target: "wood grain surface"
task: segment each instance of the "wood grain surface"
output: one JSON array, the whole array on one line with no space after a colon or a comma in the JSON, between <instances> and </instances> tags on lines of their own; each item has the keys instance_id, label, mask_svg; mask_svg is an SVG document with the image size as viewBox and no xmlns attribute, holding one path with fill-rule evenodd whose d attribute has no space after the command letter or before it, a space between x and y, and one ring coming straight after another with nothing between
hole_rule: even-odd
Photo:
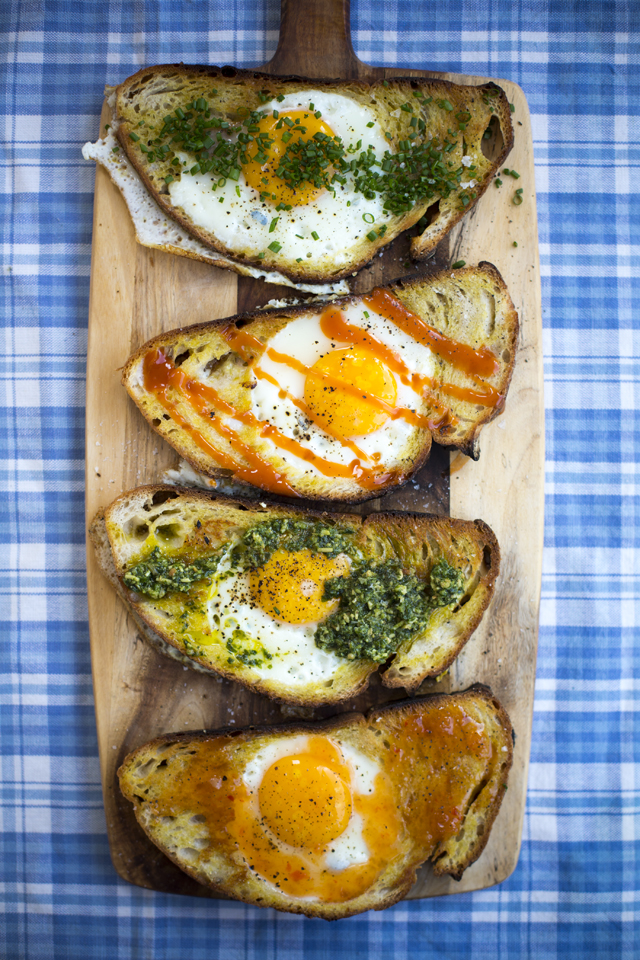
<instances>
[{"instance_id":1,"label":"wood grain surface","mask_svg":"<svg viewBox=\"0 0 640 960\"><path fill-rule=\"evenodd\" d=\"M458 883L423 867L409 897L416 898L480 889L503 881L515 867L519 851L525 803L534 687L543 532L543 407L540 285L531 126L525 96L517 85L497 79L514 105L515 145L507 163L521 174L524 203L513 206L516 183L505 176L503 187L490 189L425 264L408 263L408 239L401 237L355 279L352 289L360 291L404 275L425 274L463 258L469 264L489 259L502 272L519 313L521 326L517 363L504 414L483 430L479 463L437 448L414 484L362 508L363 512L379 509L407 509L488 521L498 536L502 552L502 571L494 599L482 623L443 682L426 681L421 692L464 689L476 680L489 685L508 711L518 734L509 788L486 850ZM100 166L96 172L86 399L86 522L124 490L155 479L176 460L170 448L149 428L120 385L120 369L132 351L155 334L180 326L235 314L292 291L138 245L123 199ZM139 637L133 623L99 571L90 547L87 554L89 614L95 701L106 818L113 861L119 874L130 882L156 890L207 897L213 894L182 873L143 834L118 789L116 771L127 752L160 733L232 727L287 720L290 710L231 683L202 676L156 654ZM370 67L356 59L350 43L348 2L344 0L283 0L280 41L275 57L262 69L273 74L374 79L387 76L435 76L466 84L481 84L488 78ZM347 706L354 711L401 696L374 681L368 691ZM315 716L327 716L346 708L318 709ZM101 130L110 117L105 105Z\"/></svg>"}]
</instances>

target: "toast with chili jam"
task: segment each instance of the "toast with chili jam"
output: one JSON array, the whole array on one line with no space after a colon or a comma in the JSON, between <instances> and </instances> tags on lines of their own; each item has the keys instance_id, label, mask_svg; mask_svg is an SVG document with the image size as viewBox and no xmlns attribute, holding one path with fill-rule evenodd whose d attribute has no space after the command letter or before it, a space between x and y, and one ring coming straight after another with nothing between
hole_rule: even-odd
<instances>
[{"instance_id":1,"label":"toast with chili jam","mask_svg":"<svg viewBox=\"0 0 640 960\"><path fill-rule=\"evenodd\" d=\"M186 255L207 260L207 249L225 258L224 267L274 272L294 283L331 283L354 274L397 235L418 223L420 232L411 242L412 256L424 258L482 195L514 144L511 112L505 92L493 82L474 87L431 78L390 78L379 82L314 80L271 76L226 67L167 65L144 68L110 92L114 107L113 130L128 164L163 213L203 247L204 255L180 238ZM84 154L114 170L100 144L85 146ZM503 143L492 161L482 149L493 132ZM158 221L159 239L151 245L162 247L171 231ZM181 252L175 243L168 245L172 252Z\"/></svg>"},{"instance_id":2,"label":"toast with chili jam","mask_svg":"<svg viewBox=\"0 0 640 960\"><path fill-rule=\"evenodd\" d=\"M159 335L141 347L125 364L121 381L149 423L200 473L210 477L228 477L289 497L356 502L375 497L407 481L428 458L432 441L459 449L477 460L480 429L502 411L515 360L518 317L506 287L496 268L484 262L478 266L442 272L432 277L375 289L371 294L258 312L183 328Z\"/></svg>"},{"instance_id":3,"label":"toast with chili jam","mask_svg":"<svg viewBox=\"0 0 640 960\"><path fill-rule=\"evenodd\" d=\"M476 685L462 693L434 696L372 708L367 714L350 714L322 722L299 723L230 732L164 735L128 754L118 772L122 793L133 805L137 821L153 843L187 874L217 893L252 904L331 920L393 905L411 890L419 865L429 861L435 874L459 878L483 851L506 790L513 752L512 728L507 714L488 688Z\"/></svg>"},{"instance_id":4,"label":"toast with chili jam","mask_svg":"<svg viewBox=\"0 0 640 960\"><path fill-rule=\"evenodd\" d=\"M415 690L425 677L438 675L451 664L478 625L491 598L499 568L499 547L487 524L421 514L328 514L189 491L167 486L147 486L125 493L94 519L90 531L100 566L131 612L143 635L160 651L195 669L231 679L270 697L294 704L318 705L350 699L367 686L371 675L380 668L383 685Z\"/></svg>"}]
</instances>

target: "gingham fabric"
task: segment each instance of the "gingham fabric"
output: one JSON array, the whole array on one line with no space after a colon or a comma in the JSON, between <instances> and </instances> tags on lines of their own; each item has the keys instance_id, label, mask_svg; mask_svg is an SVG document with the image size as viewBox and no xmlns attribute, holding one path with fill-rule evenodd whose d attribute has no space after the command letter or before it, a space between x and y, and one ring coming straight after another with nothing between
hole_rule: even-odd
<instances>
[{"instance_id":1,"label":"gingham fabric","mask_svg":"<svg viewBox=\"0 0 640 960\"><path fill-rule=\"evenodd\" d=\"M109 960L193 958L228 960L464 958L630 958L637 956L639 791L637 630L640 517L637 482L639 315L640 6L636 0L475 0L352 0L353 46L364 61L509 78L523 86L533 115L544 309L547 424L546 531L539 654L528 801L521 858L513 876L499 887L479 893L405 904L330 925L232 903L206 902L143 891L120 881L110 863L101 795L91 684L84 571L83 470L83 407L94 167L80 158L81 143L96 136L104 83L119 81L144 64L179 60L257 66L275 50L279 18L277 0L230 0L154 2L3 0L0 11L2 37L3 391L0 474L5 493L1 524L2 607L1 682L2 803L0 956L9 960Z\"/></svg>"}]
</instances>

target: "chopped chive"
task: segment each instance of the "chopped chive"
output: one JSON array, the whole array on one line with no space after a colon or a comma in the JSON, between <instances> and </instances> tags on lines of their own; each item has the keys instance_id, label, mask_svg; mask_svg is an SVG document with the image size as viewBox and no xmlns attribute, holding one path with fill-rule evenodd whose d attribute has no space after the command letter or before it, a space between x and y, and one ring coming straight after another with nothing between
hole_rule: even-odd
<instances>
[{"instance_id":1,"label":"chopped chive","mask_svg":"<svg viewBox=\"0 0 640 960\"><path fill-rule=\"evenodd\" d=\"M510 175L511 171L508 168L504 168L502 172L504 176L505 175Z\"/></svg>"},{"instance_id":2,"label":"chopped chive","mask_svg":"<svg viewBox=\"0 0 640 960\"><path fill-rule=\"evenodd\" d=\"M319 240L319 236L317 232L316 231L312 231L311 234L312 237L314 241L315 241Z\"/></svg>"},{"instance_id":3,"label":"chopped chive","mask_svg":"<svg viewBox=\"0 0 640 960\"><path fill-rule=\"evenodd\" d=\"M263 251L258 254L258 259L263 259L265 256L265 252Z\"/></svg>"},{"instance_id":4,"label":"chopped chive","mask_svg":"<svg viewBox=\"0 0 640 960\"><path fill-rule=\"evenodd\" d=\"M322 115L320 111L315 111L314 115L316 119L320 119Z\"/></svg>"},{"instance_id":5,"label":"chopped chive","mask_svg":"<svg viewBox=\"0 0 640 960\"><path fill-rule=\"evenodd\" d=\"M512 199L512 203L515 205L521 205L523 201L523 198L521 194L516 193Z\"/></svg>"},{"instance_id":6,"label":"chopped chive","mask_svg":"<svg viewBox=\"0 0 640 960\"><path fill-rule=\"evenodd\" d=\"M309 104L309 108L311 111L315 110L315 106L314 104L310 102Z\"/></svg>"},{"instance_id":7,"label":"chopped chive","mask_svg":"<svg viewBox=\"0 0 640 960\"><path fill-rule=\"evenodd\" d=\"M370 231L367 235L367 239L372 242L376 240L378 236L376 232L377 231Z\"/></svg>"},{"instance_id":8,"label":"chopped chive","mask_svg":"<svg viewBox=\"0 0 640 960\"><path fill-rule=\"evenodd\" d=\"M269 243L268 249L275 253L277 253L281 250L282 246L281 244L276 241L273 241L270 245Z\"/></svg>"},{"instance_id":9,"label":"chopped chive","mask_svg":"<svg viewBox=\"0 0 640 960\"><path fill-rule=\"evenodd\" d=\"M515 105L512 103L509 104L509 105L511 113L515 113Z\"/></svg>"},{"instance_id":10,"label":"chopped chive","mask_svg":"<svg viewBox=\"0 0 640 960\"><path fill-rule=\"evenodd\" d=\"M305 238L301 235L296 235L295 234L296 238L303 239Z\"/></svg>"},{"instance_id":11,"label":"chopped chive","mask_svg":"<svg viewBox=\"0 0 640 960\"><path fill-rule=\"evenodd\" d=\"M513 247L518 247L518 243L515 241L513 241Z\"/></svg>"},{"instance_id":12,"label":"chopped chive","mask_svg":"<svg viewBox=\"0 0 640 960\"><path fill-rule=\"evenodd\" d=\"M389 87L389 82L387 80L383 80L383 86L385 87Z\"/></svg>"},{"instance_id":13,"label":"chopped chive","mask_svg":"<svg viewBox=\"0 0 640 960\"><path fill-rule=\"evenodd\" d=\"M363 311L363 314L366 319L369 319L370 315L368 312L369 311L365 311L367 310Z\"/></svg>"},{"instance_id":14,"label":"chopped chive","mask_svg":"<svg viewBox=\"0 0 640 960\"><path fill-rule=\"evenodd\" d=\"M174 177L172 175L168 175L164 178L164 182L167 184L169 184L174 181Z\"/></svg>"},{"instance_id":15,"label":"chopped chive","mask_svg":"<svg viewBox=\"0 0 640 960\"><path fill-rule=\"evenodd\" d=\"M494 181L494 185L497 187L501 186L503 182L500 178L496 178Z\"/></svg>"},{"instance_id":16,"label":"chopped chive","mask_svg":"<svg viewBox=\"0 0 640 960\"><path fill-rule=\"evenodd\" d=\"M141 139L140 138L136 133L132 132L131 132L129 136L130 136L130 139L136 142L137 142Z\"/></svg>"},{"instance_id":17,"label":"chopped chive","mask_svg":"<svg viewBox=\"0 0 640 960\"><path fill-rule=\"evenodd\" d=\"M285 98L286 97L282 94L281 94L276 97L278 102L283 102L283 101Z\"/></svg>"},{"instance_id":18,"label":"chopped chive","mask_svg":"<svg viewBox=\"0 0 640 960\"><path fill-rule=\"evenodd\" d=\"M369 128L373 128L375 124L374 123L373 121L369 121L366 126Z\"/></svg>"},{"instance_id":19,"label":"chopped chive","mask_svg":"<svg viewBox=\"0 0 640 960\"><path fill-rule=\"evenodd\" d=\"M296 258L296 262L302 262L303 258Z\"/></svg>"},{"instance_id":20,"label":"chopped chive","mask_svg":"<svg viewBox=\"0 0 640 960\"><path fill-rule=\"evenodd\" d=\"M363 221L367 223L374 223L375 219L375 217L370 213L364 213L362 217Z\"/></svg>"},{"instance_id":21,"label":"chopped chive","mask_svg":"<svg viewBox=\"0 0 640 960\"><path fill-rule=\"evenodd\" d=\"M274 231L279 221L279 217L274 217L271 221L269 228L269 233L275 232Z\"/></svg>"},{"instance_id":22,"label":"chopped chive","mask_svg":"<svg viewBox=\"0 0 640 960\"><path fill-rule=\"evenodd\" d=\"M459 260L452 264L452 269L456 269L464 267L466 265L466 261L464 260Z\"/></svg>"},{"instance_id":23,"label":"chopped chive","mask_svg":"<svg viewBox=\"0 0 640 960\"><path fill-rule=\"evenodd\" d=\"M237 196L240 197L241 195L241 193L239 185L236 185L236 188L235 188Z\"/></svg>"}]
</instances>

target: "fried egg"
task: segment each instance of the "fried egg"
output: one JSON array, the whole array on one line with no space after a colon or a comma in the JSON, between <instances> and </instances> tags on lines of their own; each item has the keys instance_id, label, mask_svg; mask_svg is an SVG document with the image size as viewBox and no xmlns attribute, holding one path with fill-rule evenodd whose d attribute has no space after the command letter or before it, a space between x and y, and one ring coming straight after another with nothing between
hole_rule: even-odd
<instances>
[{"instance_id":1,"label":"fried egg","mask_svg":"<svg viewBox=\"0 0 640 960\"><path fill-rule=\"evenodd\" d=\"M416 432L415 423L396 412L404 409L425 415L429 408L420 388L412 385L412 376L433 377L436 369L433 352L360 301L343 308L345 322L373 338L406 365L409 375L404 377L392 370L382 357L363 345L348 345L323 333L321 314L307 315L296 318L270 340L266 351L253 368L255 386L251 392L251 409L258 419L274 426L285 436L298 441L319 457L347 467L356 457L364 464L376 464L381 468L392 468L401 463ZM306 474L320 475L318 468L286 451L276 451Z\"/></svg>"},{"instance_id":2,"label":"fried egg","mask_svg":"<svg viewBox=\"0 0 640 960\"><path fill-rule=\"evenodd\" d=\"M222 561L213 581L207 602L207 613L212 641L220 643L259 677L285 683L294 687L316 682L329 681L344 664L344 659L331 652L316 648L314 637L318 624L337 608L339 602L322 600L325 581L347 574L351 564L349 558L342 554L333 559L306 549L293 552L277 549L262 567L246 572L233 571L228 556Z\"/></svg>"},{"instance_id":3,"label":"fried egg","mask_svg":"<svg viewBox=\"0 0 640 960\"><path fill-rule=\"evenodd\" d=\"M385 865L402 832L391 786L378 761L367 757L354 747L331 737L312 735L275 740L262 745L242 771L235 817L228 830L245 862L272 885L293 896L334 902L355 897L371 886Z\"/></svg>"},{"instance_id":4,"label":"fried egg","mask_svg":"<svg viewBox=\"0 0 640 960\"><path fill-rule=\"evenodd\" d=\"M371 146L378 157L382 157L389 146L375 114L366 107L340 94L310 90L291 94L265 105L259 132L274 138L267 163L261 165L254 159L244 166L237 183L229 179L214 189L217 178L209 173L186 174L168 185L171 202L185 211L196 226L211 232L227 249L255 256L275 247L283 262L313 260L314 269L330 266L335 270L348 261L347 250L369 233L374 223L377 229L391 222L392 215L383 213L383 199L379 193L371 200L354 191L352 174L346 174L344 184L335 183L330 191L305 182L293 189L276 172L279 160L288 146L300 139L310 142L317 133L341 138L345 148L359 144L358 154ZM194 161L185 153L176 152L176 156L185 168ZM291 133L287 122L305 127L305 135ZM292 209L276 209L281 204Z\"/></svg>"}]
</instances>

